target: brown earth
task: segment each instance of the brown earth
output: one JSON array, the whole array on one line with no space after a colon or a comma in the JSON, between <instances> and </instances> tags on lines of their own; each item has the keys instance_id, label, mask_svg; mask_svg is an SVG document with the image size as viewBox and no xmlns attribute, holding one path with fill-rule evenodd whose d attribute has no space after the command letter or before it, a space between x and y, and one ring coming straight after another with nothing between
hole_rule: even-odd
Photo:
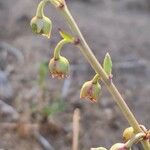
<instances>
[{"instance_id":1,"label":"brown earth","mask_svg":"<svg viewBox=\"0 0 150 150\"><path fill-rule=\"evenodd\" d=\"M82 32L93 51L101 63L106 52L110 52L114 66L114 81L137 118L141 124L145 124L150 129L150 99L150 38L150 0L123 0L125 1L117 0L112 1L96 0L73 0L68 2L69 7ZM7 56L4 55L6 59L1 54L0 58L1 68L5 71L12 70L9 75L9 82L13 90L13 96L7 100L21 115L22 120L31 121L31 104L38 101L42 105L52 102L61 97L61 93L64 83L63 81L51 79L47 73L46 84L46 97L44 101L40 96L40 92L37 82L39 65L43 62L48 61L52 55L53 50L60 38L58 32L58 28L64 29L69 31L64 21L59 15L57 11L50 5L46 7L46 13L53 21L52 39L50 40L32 34L29 26L30 20L34 15L38 1L24 0L25 1L15 0L0 0L0 42L4 42L18 49L23 57L19 55L15 56L8 52ZM73 107L79 106L81 110L80 150L86 150L92 147L103 146L109 147L114 143L122 141L121 133L128 124L115 104L104 85L102 97L98 104L93 104L79 99L79 92L83 82L90 79L94 73L89 65L78 50L72 46L65 46L63 53L69 59L71 64L77 66L74 72L68 94L64 102L66 106L64 110L53 115L54 120L59 126L67 131L66 133L58 133L54 136L52 132L49 136L43 135L48 139L55 149L67 150L71 150L72 124ZM38 143L30 138L25 139L20 137L16 132L7 130L0 128L0 149L11 150L38 150L42 149ZM4 97L3 101L6 101Z\"/></svg>"}]
</instances>

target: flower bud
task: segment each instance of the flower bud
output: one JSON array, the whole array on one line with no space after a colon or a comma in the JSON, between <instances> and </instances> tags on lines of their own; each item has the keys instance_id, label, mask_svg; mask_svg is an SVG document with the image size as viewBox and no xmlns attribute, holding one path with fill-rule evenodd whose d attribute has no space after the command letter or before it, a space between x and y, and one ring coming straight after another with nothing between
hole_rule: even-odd
<instances>
[{"instance_id":1,"label":"flower bud","mask_svg":"<svg viewBox=\"0 0 150 150\"><path fill-rule=\"evenodd\" d=\"M43 17L39 17L35 16L36 17L33 17L30 23L31 28L33 33L42 35L47 37L50 38L52 27L52 23L50 19L44 16Z\"/></svg>"},{"instance_id":2,"label":"flower bud","mask_svg":"<svg viewBox=\"0 0 150 150\"><path fill-rule=\"evenodd\" d=\"M135 136L136 134L134 131L133 127L129 127L125 129L123 133L123 140L126 142ZM144 133L148 132L147 131L146 127L143 125L139 125L139 126Z\"/></svg>"},{"instance_id":3,"label":"flower bud","mask_svg":"<svg viewBox=\"0 0 150 150\"><path fill-rule=\"evenodd\" d=\"M80 98L83 98L88 99L93 102L97 102L97 101L101 94L101 87L99 83L97 82L93 83L92 79L91 81L88 81L84 83L81 89L80 96Z\"/></svg>"},{"instance_id":4,"label":"flower bud","mask_svg":"<svg viewBox=\"0 0 150 150\"><path fill-rule=\"evenodd\" d=\"M65 57L59 56L59 58L58 59L52 58L49 63L49 65L50 73L51 73L53 78L56 78L61 79L67 77L68 77L69 71L69 62Z\"/></svg>"},{"instance_id":5,"label":"flower bud","mask_svg":"<svg viewBox=\"0 0 150 150\"><path fill-rule=\"evenodd\" d=\"M110 149L111 150L132 150L130 148L126 148L124 143L117 143L113 145Z\"/></svg>"},{"instance_id":6,"label":"flower bud","mask_svg":"<svg viewBox=\"0 0 150 150\"><path fill-rule=\"evenodd\" d=\"M123 139L125 142L129 140L135 135L133 127L129 127L125 129L123 133Z\"/></svg>"}]
</instances>

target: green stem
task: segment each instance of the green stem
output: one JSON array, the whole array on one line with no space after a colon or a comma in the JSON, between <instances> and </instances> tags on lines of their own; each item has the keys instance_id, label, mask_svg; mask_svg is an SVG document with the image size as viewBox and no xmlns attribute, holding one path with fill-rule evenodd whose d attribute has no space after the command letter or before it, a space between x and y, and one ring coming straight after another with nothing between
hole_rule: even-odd
<instances>
[{"instance_id":1,"label":"green stem","mask_svg":"<svg viewBox=\"0 0 150 150\"><path fill-rule=\"evenodd\" d=\"M76 36L79 38L80 42L78 45L78 46L83 54L86 58L95 71L97 73L98 73L105 84L108 90L111 94L113 98L121 110L125 117L129 123L134 129L136 133L142 132L141 127L140 129L139 124L136 119L127 105L119 92L113 83L112 81L111 83L107 77L107 75L91 50L85 40L79 29L79 28L76 23L74 19L70 13L66 5L63 8L59 9L61 13L64 17L69 25L69 26L71 30L75 34L75 38ZM150 150L150 146L149 142L145 141L142 142L142 143L144 150Z\"/></svg>"},{"instance_id":2,"label":"green stem","mask_svg":"<svg viewBox=\"0 0 150 150\"><path fill-rule=\"evenodd\" d=\"M50 0L48 1L56 7L59 7L61 5L61 1L57 0ZM63 1L62 0L62 2L63 2Z\"/></svg>"},{"instance_id":3,"label":"green stem","mask_svg":"<svg viewBox=\"0 0 150 150\"><path fill-rule=\"evenodd\" d=\"M36 15L38 18L42 18L44 15L44 10L45 4L46 4L44 0L40 2L37 8Z\"/></svg>"},{"instance_id":4,"label":"green stem","mask_svg":"<svg viewBox=\"0 0 150 150\"><path fill-rule=\"evenodd\" d=\"M93 77L92 82L94 84L95 84L100 80L100 76L101 75L97 74Z\"/></svg>"},{"instance_id":5,"label":"green stem","mask_svg":"<svg viewBox=\"0 0 150 150\"><path fill-rule=\"evenodd\" d=\"M60 51L62 48L64 44L68 43L69 42L65 39L62 39L57 45L54 51L54 57L56 60L59 59L60 55Z\"/></svg>"},{"instance_id":6,"label":"green stem","mask_svg":"<svg viewBox=\"0 0 150 150\"><path fill-rule=\"evenodd\" d=\"M39 4L37 8L36 15L38 18L42 18L44 15L44 8L47 2L53 3L52 4L56 7L60 5L60 3L58 1L54 0L42 0Z\"/></svg>"},{"instance_id":7,"label":"green stem","mask_svg":"<svg viewBox=\"0 0 150 150\"><path fill-rule=\"evenodd\" d=\"M145 133L139 133L135 135L135 136L125 143L126 148L131 148L133 144L137 143L138 142L144 138L145 137Z\"/></svg>"}]
</instances>

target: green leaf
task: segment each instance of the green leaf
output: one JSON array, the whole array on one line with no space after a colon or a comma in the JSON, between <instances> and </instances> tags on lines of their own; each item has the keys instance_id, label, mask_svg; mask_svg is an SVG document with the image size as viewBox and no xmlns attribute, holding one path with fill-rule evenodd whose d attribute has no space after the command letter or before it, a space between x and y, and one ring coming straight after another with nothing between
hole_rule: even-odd
<instances>
[{"instance_id":1,"label":"green leaf","mask_svg":"<svg viewBox=\"0 0 150 150\"><path fill-rule=\"evenodd\" d=\"M70 34L66 32L62 31L60 31L60 34L62 38L70 42L73 42L74 41L74 37Z\"/></svg>"},{"instance_id":2,"label":"green leaf","mask_svg":"<svg viewBox=\"0 0 150 150\"><path fill-rule=\"evenodd\" d=\"M55 114L56 113L64 111L65 107L65 103L61 100L56 100L58 101L54 102L53 103L48 105L44 107L42 111L44 116L47 116L48 117Z\"/></svg>"},{"instance_id":3,"label":"green leaf","mask_svg":"<svg viewBox=\"0 0 150 150\"><path fill-rule=\"evenodd\" d=\"M103 68L108 76L110 76L112 73L112 62L111 57L108 52L105 56L103 64Z\"/></svg>"},{"instance_id":4,"label":"green leaf","mask_svg":"<svg viewBox=\"0 0 150 150\"><path fill-rule=\"evenodd\" d=\"M46 62L44 62L40 64L38 74L38 82L39 86L43 86L45 81L46 75L47 77L48 67L48 63Z\"/></svg>"}]
</instances>

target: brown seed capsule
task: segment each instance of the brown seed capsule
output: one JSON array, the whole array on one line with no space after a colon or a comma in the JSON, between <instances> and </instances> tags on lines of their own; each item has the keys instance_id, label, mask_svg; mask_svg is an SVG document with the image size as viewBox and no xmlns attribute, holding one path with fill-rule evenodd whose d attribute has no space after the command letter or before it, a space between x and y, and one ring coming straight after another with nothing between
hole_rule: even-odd
<instances>
[{"instance_id":1,"label":"brown seed capsule","mask_svg":"<svg viewBox=\"0 0 150 150\"><path fill-rule=\"evenodd\" d=\"M84 83L81 89L80 94L80 98L83 99L81 98L88 99L93 102L97 102L97 101L101 94L101 87L99 83L98 82L94 83L92 81L88 81Z\"/></svg>"}]
</instances>

